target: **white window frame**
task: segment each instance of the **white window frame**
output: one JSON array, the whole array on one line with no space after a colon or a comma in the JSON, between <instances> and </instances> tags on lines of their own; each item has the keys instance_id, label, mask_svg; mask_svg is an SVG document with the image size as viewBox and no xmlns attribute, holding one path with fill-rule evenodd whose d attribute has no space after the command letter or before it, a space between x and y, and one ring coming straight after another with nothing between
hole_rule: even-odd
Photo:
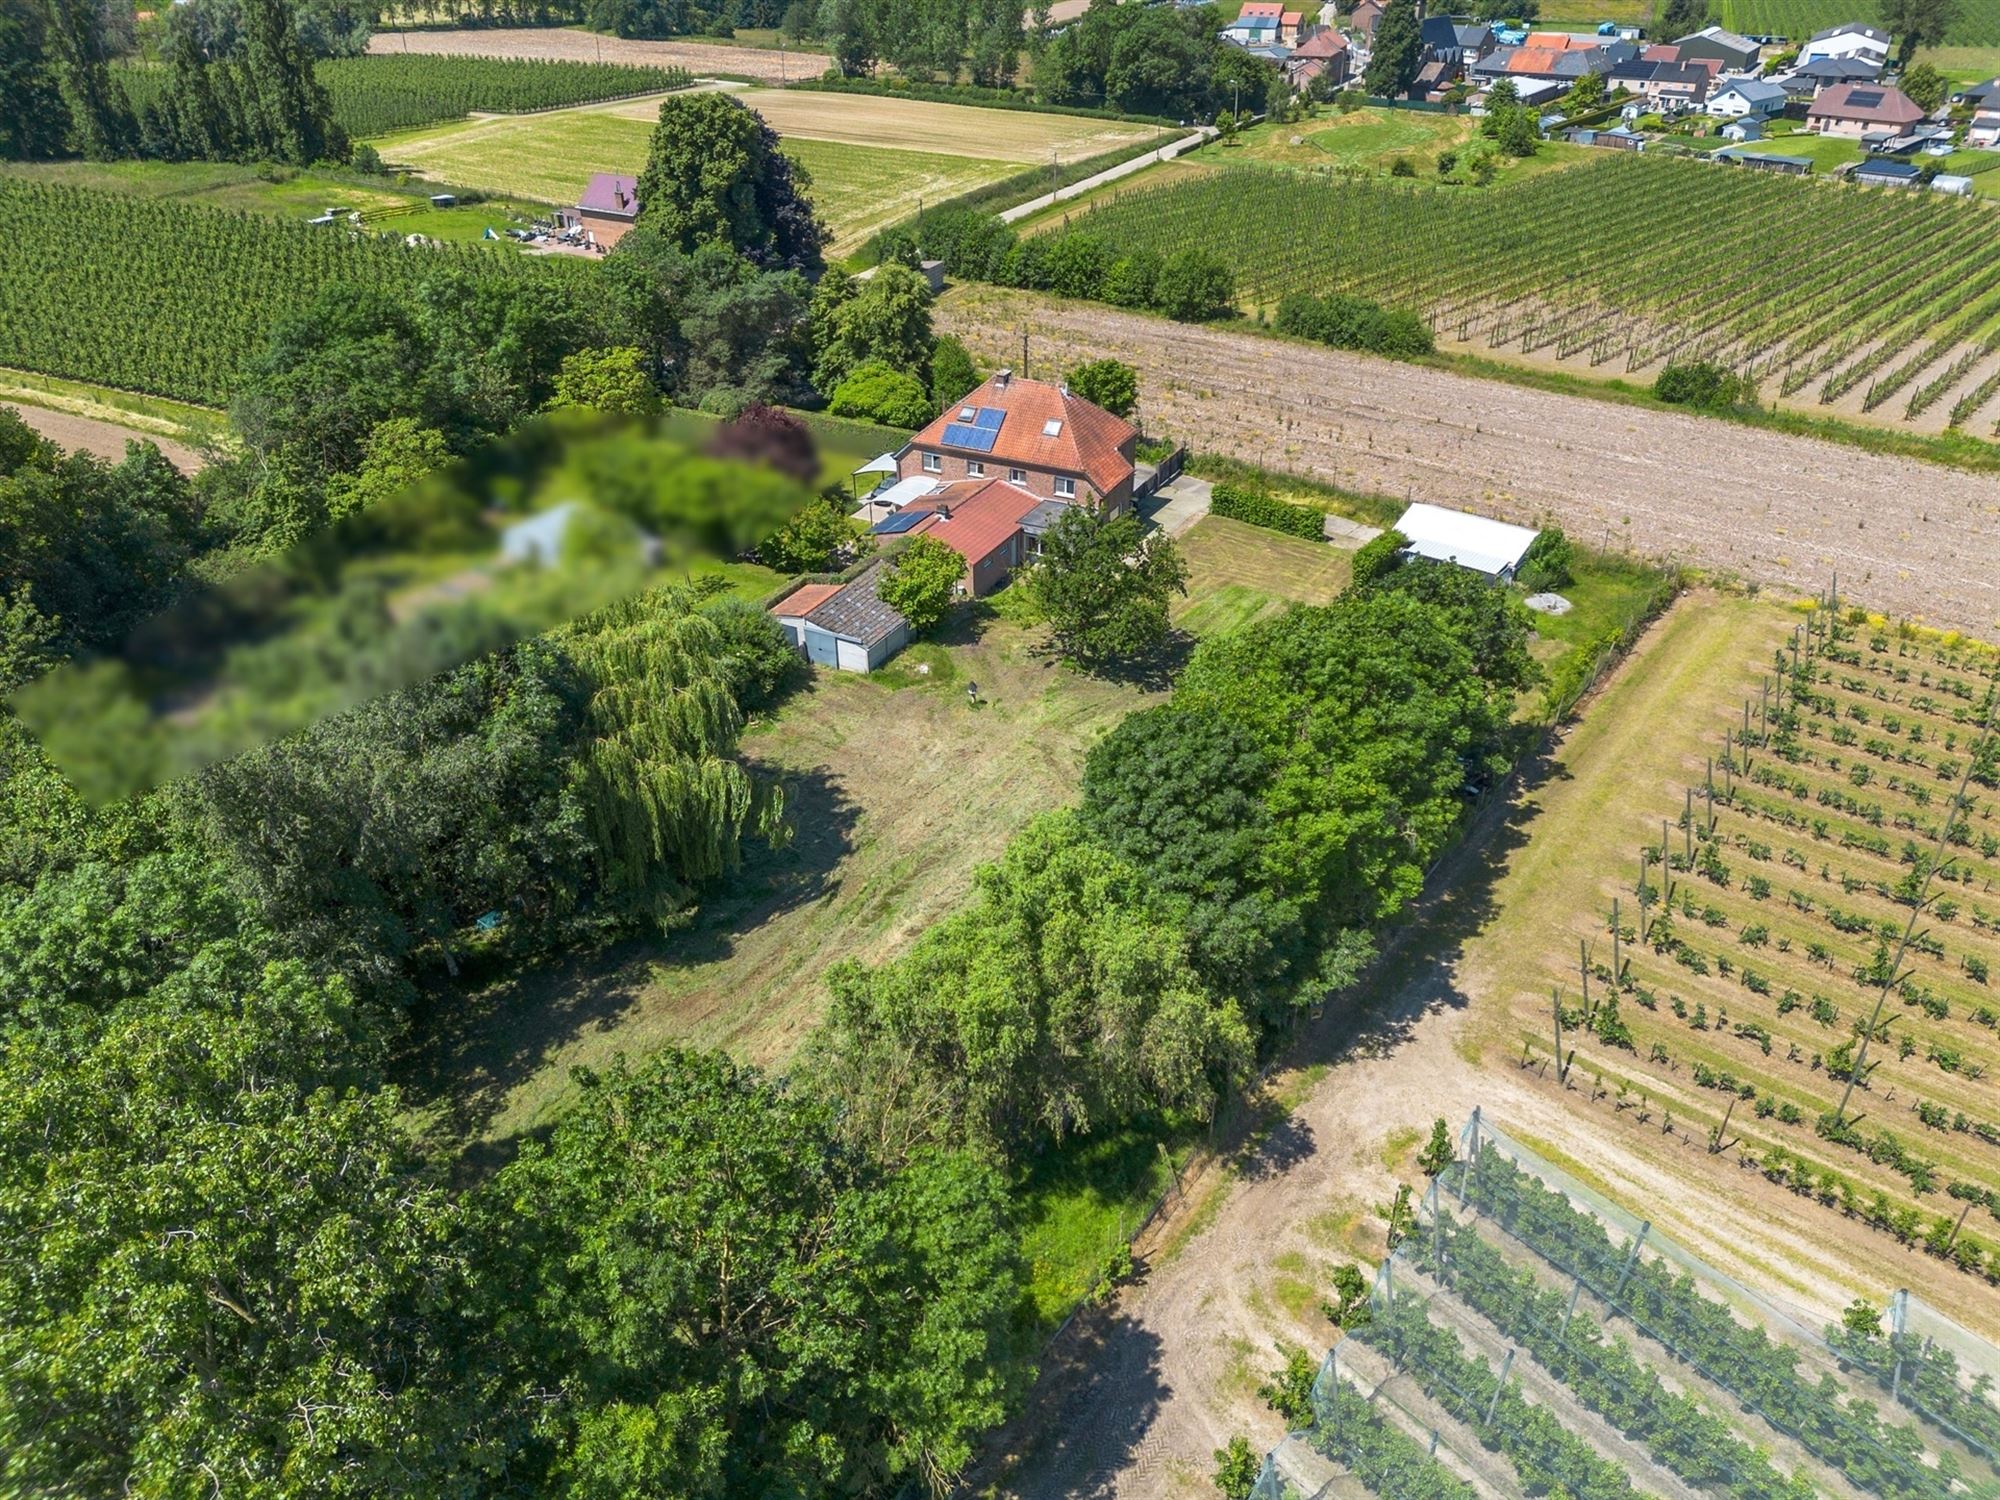
<instances>
[{"instance_id":1,"label":"white window frame","mask_svg":"<svg viewBox=\"0 0 2000 1500\"><path fill-rule=\"evenodd\" d=\"M1069 499L1075 498L1077 491L1075 479L1064 476L1056 476L1053 481L1053 491L1056 498Z\"/></svg>"},{"instance_id":2,"label":"white window frame","mask_svg":"<svg viewBox=\"0 0 2000 1500\"><path fill-rule=\"evenodd\" d=\"M975 460L967 460L967 472L969 477L985 477L985 470L983 462Z\"/></svg>"},{"instance_id":3,"label":"white window frame","mask_svg":"<svg viewBox=\"0 0 2000 1500\"><path fill-rule=\"evenodd\" d=\"M1027 474L1025 470L1020 468L1010 468L1008 477L1010 482L1017 484L1025 484L1027 480Z\"/></svg>"},{"instance_id":4,"label":"white window frame","mask_svg":"<svg viewBox=\"0 0 2000 1500\"><path fill-rule=\"evenodd\" d=\"M921 461L923 470L928 473L937 473L941 471L941 461L940 456L934 453L926 452L921 455Z\"/></svg>"}]
</instances>

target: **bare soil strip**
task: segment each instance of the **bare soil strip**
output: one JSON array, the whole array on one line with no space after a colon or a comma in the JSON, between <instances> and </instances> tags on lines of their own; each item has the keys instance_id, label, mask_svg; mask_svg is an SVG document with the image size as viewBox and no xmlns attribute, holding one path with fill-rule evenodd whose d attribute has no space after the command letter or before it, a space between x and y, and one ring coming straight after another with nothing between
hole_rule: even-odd
<instances>
[{"instance_id":1,"label":"bare soil strip","mask_svg":"<svg viewBox=\"0 0 2000 1500\"><path fill-rule=\"evenodd\" d=\"M205 466L205 459L192 448L159 434L91 417L31 405L11 395L0 402L19 411L26 424L65 449L86 451L113 462L123 459L127 442L142 442L156 444L166 458L185 473L193 473Z\"/></svg>"},{"instance_id":2,"label":"bare soil strip","mask_svg":"<svg viewBox=\"0 0 2000 1500\"><path fill-rule=\"evenodd\" d=\"M1709 419L1518 387L1445 371L1027 294L959 289L942 299L939 322L988 364L1019 364L1025 329L1032 374L1048 375L1089 359L1116 356L1139 369L1143 424L1202 449L1372 492L1560 525L1585 544L1676 560L1805 595L1821 591L1837 569L1843 594L1894 615L1987 635L2000 620L2000 481L1929 463Z\"/></svg>"}]
</instances>

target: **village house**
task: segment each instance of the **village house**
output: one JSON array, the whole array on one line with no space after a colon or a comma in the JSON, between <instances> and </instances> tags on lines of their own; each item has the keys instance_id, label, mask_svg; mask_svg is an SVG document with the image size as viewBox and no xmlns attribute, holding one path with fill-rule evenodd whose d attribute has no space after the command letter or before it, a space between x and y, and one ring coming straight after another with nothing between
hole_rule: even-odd
<instances>
[{"instance_id":1,"label":"village house","mask_svg":"<svg viewBox=\"0 0 2000 1500\"><path fill-rule=\"evenodd\" d=\"M1622 65L1614 69L1608 82L1614 87L1621 85L1644 99L1655 109L1663 113L1672 114L1699 107L1706 99L1712 76L1710 67L1702 62L1647 62L1639 61Z\"/></svg>"},{"instance_id":2,"label":"village house","mask_svg":"<svg viewBox=\"0 0 2000 1500\"><path fill-rule=\"evenodd\" d=\"M1774 82L1757 79L1733 79L1720 84L1706 101L1705 110L1709 115L1725 119L1767 119L1781 115L1788 101L1788 95L1782 86Z\"/></svg>"},{"instance_id":3,"label":"village house","mask_svg":"<svg viewBox=\"0 0 2000 1500\"><path fill-rule=\"evenodd\" d=\"M1814 34L1799 51L1798 61L1801 66L1821 60L1853 60L1872 63L1878 70L1887 64L1892 40L1888 32L1859 22L1849 22Z\"/></svg>"},{"instance_id":4,"label":"village house","mask_svg":"<svg viewBox=\"0 0 2000 1500\"><path fill-rule=\"evenodd\" d=\"M1287 82L1293 89L1302 89L1324 75L1332 87L1344 86L1352 75L1352 51L1346 38L1332 30L1320 30L1300 44L1280 66Z\"/></svg>"},{"instance_id":5,"label":"village house","mask_svg":"<svg viewBox=\"0 0 2000 1500\"><path fill-rule=\"evenodd\" d=\"M640 210L636 194L636 178L627 174L597 173L592 176L574 211L558 213L558 219L564 226L581 228L587 242L607 251L616 245L634 225Z\"/></svg>"},{"instance_id":6,"label":"village house","mask_svg":"<svg viewBox=\"0 0 2000 1500\"><path fill-rule=\"evenodd\" d=\"M1384 0L1359 0L1349 18L1349 28L1354 34L1372 39L1377 24L1385 8Z\"/></svg>"},{"instance_id":7,"label":"village house","mask_svg":"<svg viewBox=\"0 0 2000 1500\"><path fill-rule=\"evenodd\" d=\"M1132 505L1136 428L1068 391L1067 386L1017 377L1004 368L914 436L898 457L899 479L923 477L938 481L999 478L1022 487L1039 498L1091 505L1115 516Z\"/></svg>"},{"instance_id":8,"label":"village house","mask_svg":"<svg viewBox=\"0 0 2000 1500\"><path fill-rule=\"evenodd\" d=\"M1897 135L1907 131L1924 119L1924 110L1895 87L1880 85L1838 84L1820 91L1807 112L1807 129L1820 134L1859 138L1882 130Z\"/></svg>"},{"instance_id":9,"label":"village house","mask_svg":"<svg viewBox=\"0 0 2000 1500\"><path fill-rule=\"evenodd\" d=\"M1968 147L1991 150L2000 148L2000 110L1989 110L1981 109L1974 114L1965 134L1965 143Z\"/></svg>"}]
</instances>

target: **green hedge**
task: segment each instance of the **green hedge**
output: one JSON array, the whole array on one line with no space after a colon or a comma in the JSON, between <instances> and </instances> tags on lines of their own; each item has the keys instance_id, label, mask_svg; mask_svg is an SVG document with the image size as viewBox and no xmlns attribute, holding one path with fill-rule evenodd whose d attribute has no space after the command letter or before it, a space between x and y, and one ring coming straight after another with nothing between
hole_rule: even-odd
<instances>
[{"instance_id":1,"label":"green hedge","mask_svg":"<svg viewBox=\"0 0 2000 1500\"><path fill-rule=\"evenodd\" d=\"M1311 540L1324 540L1324 512L1317 508L1289 503L1265 492L1224 481L1213 486L1211 505L1212 514Z\"/></svg>"}]
</instances>

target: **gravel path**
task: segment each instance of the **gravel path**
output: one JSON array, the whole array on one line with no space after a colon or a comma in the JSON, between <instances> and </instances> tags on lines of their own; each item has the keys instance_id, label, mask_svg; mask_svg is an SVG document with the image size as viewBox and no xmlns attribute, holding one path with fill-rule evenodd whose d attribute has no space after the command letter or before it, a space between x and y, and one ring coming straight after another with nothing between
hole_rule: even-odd
<instances>
[{"instance_id":1,"label":"gravel path","mask_svg":"<svg viewBox=\"0 0 2000 1500\"><path fill-rule=\"evenodd\" d=\"M941 301L939 322L988 364L1018 364L1026 328L1032 374L1049 374L1090 358L1117 357L1138 368L1144 425L1197 447L1314 476L1357 490L1451 505L1516 520L1560 523L1581 543L1686 562L1804 596L1821 591L1837 569L1842 594L1889 614L1988 635L2000 620L2000 479L1716 420L1534 390L1445 371L1274 340L1230 329L1181 325L1088 304L981 288L956 290Z\"/></svg>"},{"instance_id":2,"label":"gravel path","mask_svg":"<svg viewBox=\"0 0 2000 1500\"><path fill-rule=\"evenodd\" d=\"M583 61L682 67L697 75L720 74L744 76L767 82L796 82L817 77L831 65L831 57L813 52L783 51L685 41L652 41L611 37L568 28L495 28L434 31L377 31L369 41L370 55L411 53Z\"/></svg>"},{"instance_id":3,"label":"gravel path","mask_svg":"<svg viewBox=\"0 0 2000 1500\"><path fill-rule=\"evenodd\" d=\"M152 433L85 416L28 405L12 398L0 403L15 408L30 427L66 449L86 451L115 462L123 458L127 442L149 442L157 445L165 457L185 473L193 473L204 467L205 459L195 450L179 442Z\"/></svg>"}]
</instances>

